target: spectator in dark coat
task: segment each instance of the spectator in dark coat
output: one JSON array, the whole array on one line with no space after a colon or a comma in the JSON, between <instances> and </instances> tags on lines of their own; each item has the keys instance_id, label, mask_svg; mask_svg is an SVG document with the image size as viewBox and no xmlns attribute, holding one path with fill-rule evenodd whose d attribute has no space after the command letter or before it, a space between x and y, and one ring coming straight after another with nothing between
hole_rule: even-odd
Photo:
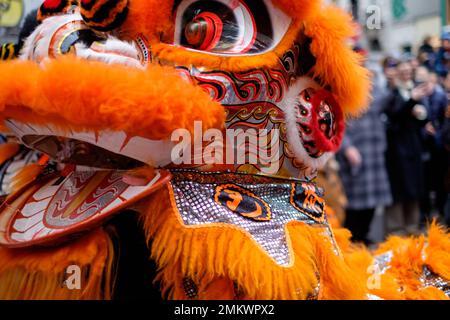
<instances>
[{"instance_id":1,"label":"spectator in dark coat","mask_svg":"<svg viewBox=\"0 0 450 320\"><path fill-rule=\"evenodd\" d=\"M446 224L450 227L450 102L446 110L444 125L443 123L441 138L442 136L442 142L447 153L447 172L445 178L445 186L447 194L447 199L444 211L445 213L445 220ZM445 83L446 91L448 92L449 100L450 101L450 75L448 75Z\"/></svg>"},{"instance_id":2,"label":"spectator in dark coat","mask_svg":"<svg viewBox=\"0 0 450 320\"><path fill-rule=\"evenodd\" d=\"M450 33L444 33L441 38L442 44L442 45L437 54L437 57L435 66L435 70L438 75L444 79L447 75L450 68Z\"/></svg>"},{"instance_id":3,"label":"spectator in dark coat","mask_svg":"<svg viewBox=\"0 0 450 320\"><path fill-rule=\"evenodd\" d=\"M432 211L436 210L442 217L444 213L444 206L447 198L444 186L444 178L447 168L446 150L443 145L442 138L442 130L445 119L445 113L447 106L447 95L443 88L433 80L433 75L424 67L419 67L416 71L416 83L429 83L429 94L424 100L428 115L428 121L422 131L424 152L422 158L424 162L425 186L425 191L424 196L421 202L422 222L430 220ZM435 202L432 201L432 194L435 194Z\"/></svg>"},{"instance_id":4,"label":"spectator in dark coat","mask_svg":"<svg viewBox=\"0 0 450 320\"><path fill-rule=\"evenodd\" d=\"M423 194L423 175L421 130L425 124L427 117L427 112L423 101L428 93L428 84L423 84L416 86L413 81L413 71L409 63L403 62L398 65L398 73L397 86L386 97L383 103L386 116L388 120L387 127L387 137L388 145L386 155L386 161L391 185L394 204L386 210L387 232L397 234L414 233L418 231L420 216L419 201Z\"/></svg>"},{"instance_id":5,"label":"spectator in dark coat","mask_svg":"<svg viewBox=\"0 0 450 320\"><path fill-rule=\"evenodd\" d=\"M423 43L420 47L418 53L418 59L420 64L424 66L429 70L434 70L435 65L436 61L436 54L434 48L432 44L432 39L434 39L430 36L428 36L424 39Z\"/></svg>"},{"instance_id":6,"label":"spectator in dark coat","mask_svg":"<svg viewBox=\"0 0 450 320\"><path fill-rule=\"evenodd\" d=\"M374 88L373 95L374 99L369 109L362 117L348 121L348 125L342 148L337 157L340 164L340 172L345 191L348 199L346 214L345 227L352 232L354 241L369 244L368 235L371 223L377 207L390 205L392 201L391 192L385 164L386 139L384 123L381 118L383 94L379 88Z\"/></svg>"}]
</instances>

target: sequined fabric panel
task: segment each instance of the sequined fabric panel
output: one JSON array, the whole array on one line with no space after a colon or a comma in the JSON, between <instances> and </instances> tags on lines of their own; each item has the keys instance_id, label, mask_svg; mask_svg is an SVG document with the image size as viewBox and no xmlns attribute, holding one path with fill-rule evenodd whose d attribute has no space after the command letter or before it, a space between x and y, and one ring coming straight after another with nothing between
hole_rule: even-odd
<instances>
[{"instance_id":1,"label":"sequined fabric panel","mask_svg":"<svg viewBox=\"0 0 450 320\"><path fill-rule=\"evenodd\" d=\"M174 178L171 183L177 207L184 224L188 226L227 225L239 228L249 234L256 243L277 263L282 266L289 266L293 261L290 253L286 231L286 226L289 222L297 221L316 226L327 227L322 201L320 196L321 192L314 184L305 182L278 181L273 179L268 179L273 183L259 183L255 181L251 182L248 176L244 180L235 175L219 174L190 174L190 180L184 180L174 172ZM243 183L236 183L243 180ZM309 214L314 211L314 215Z\"/></svg>"},{"instance_id":2,"label":"sequined fabric panel","mask_svg":"<svg viewBox=\"0 0 450 320\"><path fill-rule=\"evenodd\" d=\"M424 287L434 287L440 290L445 293L446 296L450 298L450 281L447 281L431 271L427 266L424 266L421 281L422 282Z\"/></svg>"}]
</instances>

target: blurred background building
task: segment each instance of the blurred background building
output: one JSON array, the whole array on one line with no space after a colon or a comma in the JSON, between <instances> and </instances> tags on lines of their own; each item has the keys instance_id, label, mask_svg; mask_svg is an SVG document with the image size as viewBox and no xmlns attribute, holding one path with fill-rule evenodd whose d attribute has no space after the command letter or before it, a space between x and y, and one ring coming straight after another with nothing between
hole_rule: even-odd
<instances>
[{"instance_id":1,"label":"blurred background building","mask_svg":"<svg viewBox=\"0 0 450 320\"><path fill-rule=\"evenodd\" d=\"M17 39L20 27L24 18L30 11L37 8L42 2L42 0L0 0L0 38L2 43L12 41L10 42L15 42Z\"/></svg>"},{"instance_id":2,"label":"blurred background building","mask_svg":"<svg viewBox=\"0 0 450 320\"><path fill-rule=\"evenodd\" d=\"M334 2L340 6L353 13L355 17L360 23L365 32L368 48L372 51L381 51L393 55L399 55L405 52L412 52L417 50L426 36L431 36L439 39L440 35L446 26L450 24L450 0L341 0L329 1ZM381 28L370 30L367 25L367 21L374 13L373 6L379 7L381 16Z\"/></svg>"}]
</instances>

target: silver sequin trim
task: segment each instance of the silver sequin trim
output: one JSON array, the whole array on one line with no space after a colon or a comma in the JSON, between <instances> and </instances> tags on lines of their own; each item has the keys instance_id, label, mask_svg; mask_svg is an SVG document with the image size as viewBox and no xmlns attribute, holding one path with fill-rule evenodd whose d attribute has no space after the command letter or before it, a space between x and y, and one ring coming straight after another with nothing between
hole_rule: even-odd
<instances>
[{"instance_id":1,"label":"silver sequin trim","mask_svg":"<svg viewBox=\"0 0 450 320\"><path fill-rule=\"evenodd\" d=\"M443 292L450 298L450 281L447 281L431 271L427 266L423 266L423 273L421 277L421 281L423 284L424 288L430 287L434 287L442 291Z\"/></svg>"},{"instance_id":2,"label":"silver sequin trim","mask_svg":"<svg viewBox=\"0 0 450 320\"><path fill-rule=\"evenodd\" d=\"M226 207L214 201L215 189L221 183L202 183L191 181L184 181L177 179L171 182L173 189L176 203L178 210L185 225L190 226L202 226L210 224L226 224L239 227L247 232L263 249L272 258L281 266L288 266L293 262L289 250L285 228L288 223L294 221L298 221L303 222L309 225L318 225L327 228L326 221L322 224L296 209L291 205L290 201L291 183L259 184L235 184L240 187L249 190L271 206L272 216L271 221L257 221L246 218L230 210ZM218 180L222 182L219 175ZM229 183L224 180L223 183Z\"/></svg>"}]
</instances>

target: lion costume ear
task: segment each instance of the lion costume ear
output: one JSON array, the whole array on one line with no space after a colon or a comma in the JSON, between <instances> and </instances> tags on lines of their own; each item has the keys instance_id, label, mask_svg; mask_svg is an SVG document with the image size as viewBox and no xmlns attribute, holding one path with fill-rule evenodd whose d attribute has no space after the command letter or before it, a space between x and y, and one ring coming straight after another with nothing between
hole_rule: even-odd
<instances>
[{"instance_id":1,"label":"lion costume ear","mask_svg":"<svg viewBox=\"0 0 450 320\"><path fill-rule=\"evenodd\" d=\"M311 52L316 59L315 65L313 68L313 76L321 81L321 85L329 87L336 96L346 115L351 116L358 115L365 110L369 102L371 85L370 80L370 73L363 65L363 56L353 51L347 42L356 32L355 25L350 15L335 6L323 6L321 10L311 17L305 23L305 35L311 39L311 44L310 48Z\"/></svg>"}]
</instances>

